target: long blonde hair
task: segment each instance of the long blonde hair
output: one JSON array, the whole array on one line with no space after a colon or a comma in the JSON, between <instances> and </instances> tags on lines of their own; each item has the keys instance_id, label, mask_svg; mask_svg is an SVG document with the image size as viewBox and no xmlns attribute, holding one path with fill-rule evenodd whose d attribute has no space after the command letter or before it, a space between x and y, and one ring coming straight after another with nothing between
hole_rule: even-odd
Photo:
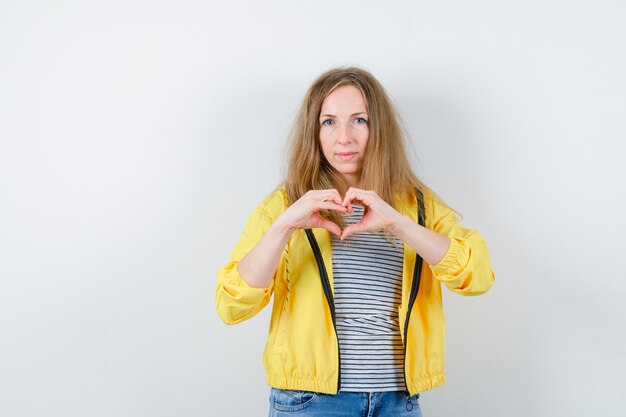
<instances>
[{"instance_id":1,"label":"long blonde hair","mask_svg":"<svg viewBox=\"0 0 626 417\"><path fill-rule=\"evenodd\" d=\"M407 157L405 139L397 114L383 87L372 74L362 69L354 67L340 67L329 70L318 77L309 88L304 98L290 135L285 185L288 199L290 204L296 201L309 190L336 188L342 196L348 188L342 175L332 167L323 155L319 138L320 128L319 117L323 101L333 90L341 86L350 85L359 89L365 100L368 115L369 137L365 150L360 180L361 188L374 191L390 205L395 206L397 196L406 196L413 195L415 190L423 193L429 188L414 175ZM339 220L335 212L326 214L335 220Z\"/></svg>"}]
</instances>

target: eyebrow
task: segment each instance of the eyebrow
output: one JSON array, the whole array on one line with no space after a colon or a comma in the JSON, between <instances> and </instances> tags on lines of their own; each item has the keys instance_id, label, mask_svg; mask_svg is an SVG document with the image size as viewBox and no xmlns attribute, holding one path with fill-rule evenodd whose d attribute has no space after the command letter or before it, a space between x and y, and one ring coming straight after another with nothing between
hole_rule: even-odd
<instances>
[{"instance_id":1,"label":"eyebrow","mask_svg":"<svg viewBox=\"0 0 626 417\"><path fill-rule=\"evenodd\" d=\"M362 114L368 115L367 114L367 112L358 112L350 115L350 117L356 116ZM324 117L335 117L335 115L329 114L323 114L319 116L321 117L319 118Z\"/></svg>"}]
</instances>

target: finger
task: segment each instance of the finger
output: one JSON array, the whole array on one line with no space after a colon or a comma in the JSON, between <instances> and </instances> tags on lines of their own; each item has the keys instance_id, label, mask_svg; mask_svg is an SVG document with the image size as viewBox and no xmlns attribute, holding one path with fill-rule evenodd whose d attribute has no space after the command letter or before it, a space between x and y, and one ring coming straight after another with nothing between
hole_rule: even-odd
<instances>
[{"instance_id":1,"label":"finger","mask_svg":"<svg viewBox=\"0 0 626 417\"><path fill-rule=\"evenodd\" d=\"M344 198L344 203L348 202L353 203L357 200L365 205L369 205L372 203L371 198L368 191L354 188L350 188L346 194Z\"/></svg>"},{"instance_id":2,"label":"finger","mask_svg":"<svg viewBox=\"0 0 626 417\"><path fill-rule=\"evenodd\" d=\"M323 228L329 231L339 237L341 237L342 232L339 226L333 222L322 218L323 219L318 222L318 227Z\"/></svg>"},{"instance_id":3,"label":"finger","mask_svg":"<svg viewBox=\"0 0 626 417\"><path fill-rule=\"evenodd\" d=\"M322 201L332 201L340 205L341 205L342 201L341 197L336 189L329 189L327 190L320 190L318 195L316 196Z\"/></svg>"},{"instance_id":4,"label":"finger","mask_svg":"<svg viewBox=\"0 0 626 417\"><path fill-rule=\"evenodd\" d=\"M351 225L347 226L342 232L340 238L341 240L345 240L347 237L354 233L367 231L366 227L365 226L362 222L358 222L358 223Z\"/></svg>"},{"instance_id":5,"label":"finger","mask_svg":"<svg viewBox=\"0 0 626 417\"><path fill-rule=\"evenodd\" d=\"M338 192L335 191L335 192L330 195L325 201L332 201L338 205L341 205L342 201L342 200Z\"/></svg>"},{"instance_id":6,"label":"finger","mask_svg":"<svg viewBox=\"0 0 626 417\"><path fill-rule=\"evenodd\" d=\"M316 206L320 209L333 210L338 211L344 214L347 210L347 208L334 202L321 202Z\"/></svg>"},{"instance_id":7,"label":"finger","mask_svg":"<svg viewBox=\"0 0 626 417\"><path fill-rule=\"evenodd\" d=\"M351 196L351 189L349 189L346 193L342 202L342 206L343 205L347 207L348 207L351 201L350 194Z\"/></svg>"},{"instance_id":8,"label":"finger","mask_svg":"<svg viewBox=\"0 0 626 417\"><path fill-rule=\"evenodd\" d=\"M344 200L341 204L342 206L346 208L348 212L353 213L353 208L350 200L346 201Z\"/></svg>"},{"instance_id":9,"label":"finger","mask_svg":"<svg viewBox=\"0 0 626 417\"><path fill-rule=\"evenodd\" d=\"M339 193L336 189L331 189L333 190L330 190L333 197L333 202L334 200L337 204L341 205L342 201L341 195Z\"/></svg>"}]
</instances>

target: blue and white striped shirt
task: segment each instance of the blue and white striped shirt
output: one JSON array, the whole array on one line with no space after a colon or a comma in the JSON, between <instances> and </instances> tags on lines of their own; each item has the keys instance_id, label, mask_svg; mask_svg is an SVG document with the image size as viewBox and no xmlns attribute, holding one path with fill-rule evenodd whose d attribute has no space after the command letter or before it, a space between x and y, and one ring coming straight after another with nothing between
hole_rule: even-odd
<instances>
[{"instance_id":1,"label":"blue and white striped shirt","mask_svg":"<svg viewBox=\"0 0 626 417\"><path fill-rule=\"evenodd\" d=\"M333 235L332 240L335 312L341 359L341 391L363 392L402 391L406 390L404 376L404 351L399 328L398 309L401 302L403 261L403 242L394 236L395 246L386 238L383 232L377 233L355 233L343 241ZM342 216L346 225L353 224L361 219L364 207L353 205L354 213Z\"/></svg>"}]
</instances>

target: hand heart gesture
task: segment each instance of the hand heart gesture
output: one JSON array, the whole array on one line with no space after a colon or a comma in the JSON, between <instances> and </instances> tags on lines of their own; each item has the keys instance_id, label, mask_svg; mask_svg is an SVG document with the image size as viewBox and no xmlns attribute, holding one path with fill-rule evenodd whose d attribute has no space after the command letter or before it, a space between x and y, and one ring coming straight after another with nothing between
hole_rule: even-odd
<instances>
[{"instance_id":1,"label":"hand heart gesture","mask_svg":"<svg viewBox=\"0 0 626 417\"><path fill-rule=\"evenodd\" d=\"M306 193L286 210L281 217L281 221L285 222L290 229L323 228L338 236L343 240L353 233L360 232L374 232L390 230L391 226L396 223L401 216L397 211L373 191L364 190L352 187L347 192L343 200L336 189L320 190L312 190ZM353 212L352 203L358 203L364 206L363 216L359 222L348 226L342 231L338 225L320 215L320 210L334 210L340 213Z\"/></svg>"},{"instance_id":2,"label":"hand heart gesture","mask_svg":"<svg viewBox=\"0 0 626 417\"><path fill-rule=\"evenodd\" d=\"M312 190L306 193L286 210L281 217L281 220L285 222L289 228L294 229L323 228L340 237L342 232L336 223L326 219L319 214L320 210L334 210L344 214L349 210L342 204L342 200L337 190L333 189L327 190Z\"/></svg>"},{"instance_id":3,"label":"hand heart gesture","mask_svg":"<svg viewBox=\"0 0 626 417\"><path fill-rule=\"evenodd\" d=\"M363 215L360 221L352 225L347 226L342 232L340 238L345 239L350 235L357 232L374 232L390 230L391 226L396 223L398 219L401 215L391 206L374 192L351 187L347 192L341 204L342 206L347 208L349 212L353 212L352 203L358 203L364 207Z\"/></svg>"}]
</instances>

